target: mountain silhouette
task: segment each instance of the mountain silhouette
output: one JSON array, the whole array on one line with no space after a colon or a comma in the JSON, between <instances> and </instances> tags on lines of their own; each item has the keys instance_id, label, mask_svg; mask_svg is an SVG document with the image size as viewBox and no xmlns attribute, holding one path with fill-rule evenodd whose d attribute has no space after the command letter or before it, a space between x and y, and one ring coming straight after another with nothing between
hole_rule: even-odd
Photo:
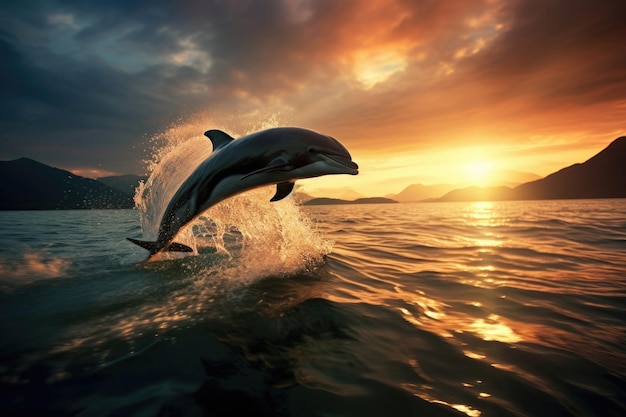
<instances>
[{"instance_id":1,"label":"mountain silhouette","mask_svg":"<svg viewBox=\"0 0 626 417\"><path fill-rule=\"evenodd\" d=\"M401 202L415 202L438 197L447 192L451 191L454 187L453 185L445 184L432 185L412 184L404 188L399 194L389 194L384 196Z\"/></svg>"},{"instance_id":2,"label":"mountain silhouette","mask_svg":"<svg viewBox=\"0 0 626 417\"><path fill-rule=\"evenodd\" d=\"M0 203L0 210L22 210L83 209L133 208L134 204L132 197L95 180L85 178L64 170L58 169L27 158L22 158L12 161L0 161L0 193L3 197Z\"/></svg>"},{"instance_id":3,"label":"mountain silhouette","mask_svg":"<svg viewBox=\"0 0 626 417\"><path fill-rule=\"evenodd\" d=\"M585 162L564 168L542 179L523 184L513 189L515 199L575 199L598 198L626 198L626 135L615 140L606 148Z\"/></svg>"}]
</instances>

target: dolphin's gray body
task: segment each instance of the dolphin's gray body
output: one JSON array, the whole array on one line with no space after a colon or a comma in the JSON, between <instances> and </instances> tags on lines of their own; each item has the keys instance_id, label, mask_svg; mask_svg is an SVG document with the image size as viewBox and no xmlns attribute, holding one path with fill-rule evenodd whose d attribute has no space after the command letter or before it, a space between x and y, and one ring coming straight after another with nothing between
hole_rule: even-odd
<instances>
[{"instance_id":1,"label":"dolphin's gray body","mask_svg":"<svg viewBox=\"0 0 626 417\"><path fill-rule=\"evenodd\" d=\"M235 140L227 134L218 130L210 130L204 133L213 143L213 152L182 184L166 208L159 227L158 237L155 242L142 241L130 238L128 240L150 251L150 258L161 251L175 251L192 252L191 248L173 241L179 230L210 207L227 198L248 190L266 185L277 184L277 190L271 201L277 201L287 196L293 189L295 180L333 174L358 174L358 166L351 159L349 152L335 139L310 130L292 127L270 129L254 133Z\"/></svg>"}]
</instances>

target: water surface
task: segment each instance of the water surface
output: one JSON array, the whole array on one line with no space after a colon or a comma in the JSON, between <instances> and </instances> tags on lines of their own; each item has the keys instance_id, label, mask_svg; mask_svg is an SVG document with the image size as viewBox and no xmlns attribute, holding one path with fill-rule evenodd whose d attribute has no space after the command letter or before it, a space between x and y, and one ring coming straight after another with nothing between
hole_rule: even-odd
<instances>
[{"instance_id":1,"label":"water surface","mask_svg":"<svg viewBox=\"0 0 626 417\"><path fill-rule=\"evenodd\" d=\"M123 239L142 235L137 210L0 212L0 385L0 415L150 416L163 415L370 416L626 416L626 200L605 200L328 206L300 207L290 199L270 205L264 193L253 195L215 208L187 232L197 251L193 256L145 263L146 252Z\"/></svg>"}]
</instances>

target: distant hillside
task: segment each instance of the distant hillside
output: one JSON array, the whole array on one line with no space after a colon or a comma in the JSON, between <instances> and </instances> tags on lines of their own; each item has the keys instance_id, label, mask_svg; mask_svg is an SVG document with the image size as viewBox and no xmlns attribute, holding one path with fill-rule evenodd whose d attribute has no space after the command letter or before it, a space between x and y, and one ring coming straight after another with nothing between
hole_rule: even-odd
<instances>
[{"instance_id":1,"label":"distant hillside","mask_svg":"<svg viewBox=\"0 0 626 417\"><path fill-rule=\"evenodd\" d=\"M514 189L516 199L573 199L596 198L626 198L626 135L615 140L605 149L582 164L575 164L552 174L542 179L520 185Z\"/></svg>"},{"instance_id":2,"label":"distant hillside","mask_svg":"<svg viewBox=\"0 0 626 417\"><path fill-rule=\"evenodd\" d=\"M542 179L522 184L512 189L508 187L472 187L460 190L454 190L433 201L442 201L529 200L562 199L617 198L626 198L626 137L620 137L614 141L606 148L585 162L573 165L562 169Z\"/></svg>"},{"instance_id":3,"label":"distant hillside","mask_svg":"<svg viewBox=\"0 0 626 417\"><path fill-rule=\"evenodd\" d=\"M2 198L0 202L0 210L22 210L79 209L130 208L134 207L134 203L131 197L98 181L78 176L67 171L51 167L27 158L22 158L11 161L0 161L0 194Z\"/></svg>"},{"instance_id":4,"label":"distant hillside","mask_svg":"<svg viewBox=\"0 0 626 417\"><path fill-rule=\"evenodd\" d=\"M304 205L330 205L353 204L381 204L398 203L398 201L386 198L380 197L374 197L370 198L361 198L351 201L333 198L315 198L304 203Z\"/></svg>"},{"instance_id":5,"label":"distant hillside","mask_svg":"<svg viewBox=\"0 0 626 417\"><path fill-rule=\"evenodd\" d=\"M397 194L388 194L384 196L402 202L410 202L438 200L451 191L456 191L450 198L466 198L462 195L466 193L468 198L473 198L469 196L469 190L465 193L460 190L456 190L454 185L446 184L429 185L415 184L411 184ZM482 193L498 192L495 189L503 186L511 188L526 182L541 178L537 175L532 173L509 170L498 170L490 174L494 179L494 186L485 188L492 191ZM483 187L469 187L475 190L483 189Z\"/></svg>"},{"instance_id":6,"label":"distant hillside","mask_svg":"<svg viewBox=\"0 0 626 417\"><path fill-rule=\"evenodd\" d=\"M116 189L125 193L131 196L134 196L135 190L139 184L140 180L145 182L147 180L147 176L128 175L123 175L119 176L112 176L97 178L96 180L112 188Z\"/></svg>"},{"instance_id":7,"label":"distant hillside","mask_svg":"<svg viewBox=\"0 0 626 417\"><path fill-rule=\"evenodd\" d=\"M353 190L347 190L338 196L339 199L346 200L354 200L362 198L366 198L365 197L364 195Z\"/></svg>"},{"instance_id":8,"label":"distant hillside","mask_svg":"<svg viewBox=\"0 0 626 417\"><path fill-rule=\"evenodd\" d=\"M452 190L454 186L447 184L431 185L413 184L408 186L398 194L389 194L384 196L401 202L414 202L439 197Z\"/></svg>"}]
</instances>

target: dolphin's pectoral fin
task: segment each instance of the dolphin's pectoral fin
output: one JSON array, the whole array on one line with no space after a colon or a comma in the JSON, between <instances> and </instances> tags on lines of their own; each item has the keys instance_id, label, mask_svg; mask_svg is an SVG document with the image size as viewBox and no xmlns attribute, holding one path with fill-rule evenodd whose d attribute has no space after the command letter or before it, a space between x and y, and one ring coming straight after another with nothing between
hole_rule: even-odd
<instances>
[{"instance_id":1,"label":"dolphin's pectoral fin","mask_svg":"<svg viewBox=\"0 0 626 417\"><path fill-rule=\"evenodd\" d=\"M173 242L164 250L171 252L193 252L193 249L190 247L181 243Z\"/></svg>"},{"instance_id":2,"label":"dolphin's pectoral fin","mask_svg":"<svg viewBox=\"0 0 626 417\"><path fill-rule=\"evenodd\" d=\"M153 241L144 241L136 239L131 238L127 238L127 240L149 251L152 256L159 251L159 247L157 246L157 242ZM162 249L166 251L179 252L193 252L193 249L186 245L177 242L173 242L166 247L168 248Z\"/></svg>"},{"instance_id":3,"label":"dolphin's pectoral fin","mask_svg":"<svg viewBox=\"0 0 626 417\"><path fill-rule=\"evenodd\" d=\"M156 242L152 241L144 241L131 238L125 238L129 241L147 250L152 254L154 254L158 251L157 247Z\"/></svg>"},{"instance_id":4,"label":"dolphin's pectoral fin","mask_svg":"<svg viewBox=\"0 0 626 417\"><path fill-rule=\"evenodd\" d=\"M292 191L294 187L295 183L293 182L280 182L282 183L277 183L276 193L275 194L271 199L270 201L273 202L281 200L289 195Z\"/></svg>"},{"instance_id":5,"label":"dolphin's pectoral fin","mask_svg":"<svg viewBox=\"0 0 626 417\"><path fill-rule=\"evenodd\" d=\"M214 130L208 130L203 134L208 137L211 141L213 145L213 151L217 150L225 146L230 143L234 140L231 136L224 132L220 130L212 129Z\"/></svg>"},{"instance_id":6,"label":"dolphin's pectoral fin","mask_svg":"<svg viewBox=\"0 0 626 417\"><path fill-rule=\"evenodd\" d=\"M291 166L291 164L286 160L282 158L277 158L272 160L268 165L260 169L251 172L247 174L240 178L242 180L254 175L262 173L265 173L278 170Z\"/></svg>"}]
</instances>

